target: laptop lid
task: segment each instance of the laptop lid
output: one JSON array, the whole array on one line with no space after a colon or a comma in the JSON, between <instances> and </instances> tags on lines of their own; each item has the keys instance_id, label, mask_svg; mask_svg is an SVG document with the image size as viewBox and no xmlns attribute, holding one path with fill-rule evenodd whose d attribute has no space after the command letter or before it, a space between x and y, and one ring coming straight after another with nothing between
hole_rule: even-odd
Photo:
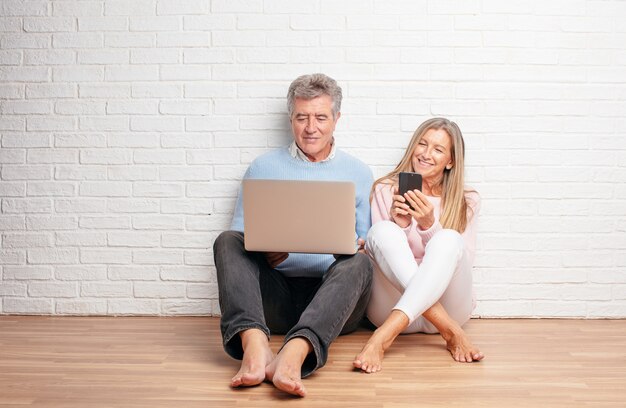
<instances>
[{"instance_id":1,"label":"laptop lid","mask_svg":"<svg viewBox=\"0 0 626 408\"><path fill-rule=\"evenodd\" d=\"M246 250L252 251L275 252L322 253L333 254L352 254L356 252L355 211L355 185L351 182L247 179L243 182L244 242Z\"/></svg>"}]
</instances>

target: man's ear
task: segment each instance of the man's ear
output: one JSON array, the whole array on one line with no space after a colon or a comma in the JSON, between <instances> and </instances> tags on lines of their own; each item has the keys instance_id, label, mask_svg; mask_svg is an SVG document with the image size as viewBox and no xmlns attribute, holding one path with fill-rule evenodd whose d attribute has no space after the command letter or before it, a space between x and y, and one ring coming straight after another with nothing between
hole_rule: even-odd
<instances>
[{"instance_id":1,"label":"man's ear","mask_svg":"<svg viewBox=\"0 0 626 408\"><path fill-rule=\"evenodd\" d=\"M341 112L337 112L335 119L335 122L337 122L341 116Z\"/></svg>"}]
</instances>

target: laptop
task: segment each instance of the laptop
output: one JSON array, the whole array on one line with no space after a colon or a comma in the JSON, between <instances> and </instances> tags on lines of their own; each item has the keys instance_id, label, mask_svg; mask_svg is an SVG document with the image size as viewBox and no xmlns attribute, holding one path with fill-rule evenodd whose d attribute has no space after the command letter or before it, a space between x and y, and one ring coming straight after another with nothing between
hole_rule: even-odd
<instances>
[{"instance_id":1,"label":"laptop","mask_svg":"<svg viewBox=\"0 0 626 408\"><path fill-rule=\"evenodd\" d=\"M355 186L353 182L246 179L243 183L244 235L244 245L247 251L335 254L354 254L356 250L355 211Z\"/></svg>"}]
</instances>

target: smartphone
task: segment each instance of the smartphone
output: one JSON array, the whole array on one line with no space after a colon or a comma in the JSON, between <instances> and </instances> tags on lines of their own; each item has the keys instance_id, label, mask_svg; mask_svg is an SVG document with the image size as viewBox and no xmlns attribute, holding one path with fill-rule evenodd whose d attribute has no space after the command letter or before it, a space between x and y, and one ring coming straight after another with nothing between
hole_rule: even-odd
<instances>
[{"instance_id":1,"label":"smartphone","mask_svg":"<svg viewBox=\"0 0 626 408\"><path fill-rule=\"evenodd\" d=\"M400 172L399 175L399 194L404 195L408 191L417 189L421 191L422 187L422 178L421 174L410 172Z\"/></svg>"}]
</instances>

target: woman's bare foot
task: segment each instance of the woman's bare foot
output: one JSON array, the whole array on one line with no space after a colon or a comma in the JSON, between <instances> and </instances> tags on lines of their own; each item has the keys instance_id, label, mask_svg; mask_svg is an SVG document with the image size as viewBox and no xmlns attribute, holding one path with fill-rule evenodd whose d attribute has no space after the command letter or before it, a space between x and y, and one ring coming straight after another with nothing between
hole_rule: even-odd
<instances>
[{"instance_id":1,"label":"woman's bare foot","mask_svg":"<svg viewBox=\"0 0 626 408\"><path fill-rule=\"evenodd\" d=\"M389 348L395 339L409 324L409 319L406 314L398 310L392 310L392 312L382 325L374 332L359 354L355 358L353 362L354 367L368 373L376 373L382 369L382 361L384 356L384 352Z\"/></svg>"},{"instance_id":2,"label":"woman's bare foot","mask_svg":"<svg viewBox=\"0 0 626 408\"><path fill-rule=\"evenodd\" d=\"M262 331L255 329L250 329L240 334L242 338L242 343L244 350L244 355L242 361L241 367L237 374L232 378L230 386L234 388L244 386L254 386L259 384L265 379L265 368L273 359L273 354L268 344L266 335Z\"/></svg>"},{"instance_id":3,"label":"woman's bare foot","mask_svg":"<svg viewBox=\"0 0 626 408\"><path fill-rule=\"evenodd\" d=\"M355 358L353 362L354 367L368 373L376 373L382 369L382 362L385 350L381 341L374 340L374 334L368 341L359 354Z\"/></svg>"},{"instance_id":4,"label":"woman's bare foot","mask_svg":"<svg viewBox=\"0 0 626 408\"><path fill-rule=\"evenodd\" d=\"M306 396L306 390L301 379L301 370L304 360L311 350L311 346L307 339L297 337L289 341L282 349L276 357L265 369L265 379L272 382L276 388L293 395L301 397Z\"/></svg>"},{"instance_id":5,"label":"woman's bare foot","mask_svg":"<svg viewBox=\"0 0 626 408\"><path fill-rule=\"evenodd\" d=\"M447 348L456 362L470 362L483 360L484 356L483 353L471 343L468 336L458 323L450 317L440 302L438 302L423 313L423 316L436 327L446 342Z\"/></svg>"},{"instance_id":6,"label":"woman's bare foot","mask_svg":"<svg viewBox=\"0 0 626 408\"><path fill-rule=\"evenodd\" d=\"M447 344L447 348L456 362L471 362L483 360L484 355L478 348L473 345L465 332L459 327L459 328L448 333L442 335Z\"/></svg>"}]
</instances>

